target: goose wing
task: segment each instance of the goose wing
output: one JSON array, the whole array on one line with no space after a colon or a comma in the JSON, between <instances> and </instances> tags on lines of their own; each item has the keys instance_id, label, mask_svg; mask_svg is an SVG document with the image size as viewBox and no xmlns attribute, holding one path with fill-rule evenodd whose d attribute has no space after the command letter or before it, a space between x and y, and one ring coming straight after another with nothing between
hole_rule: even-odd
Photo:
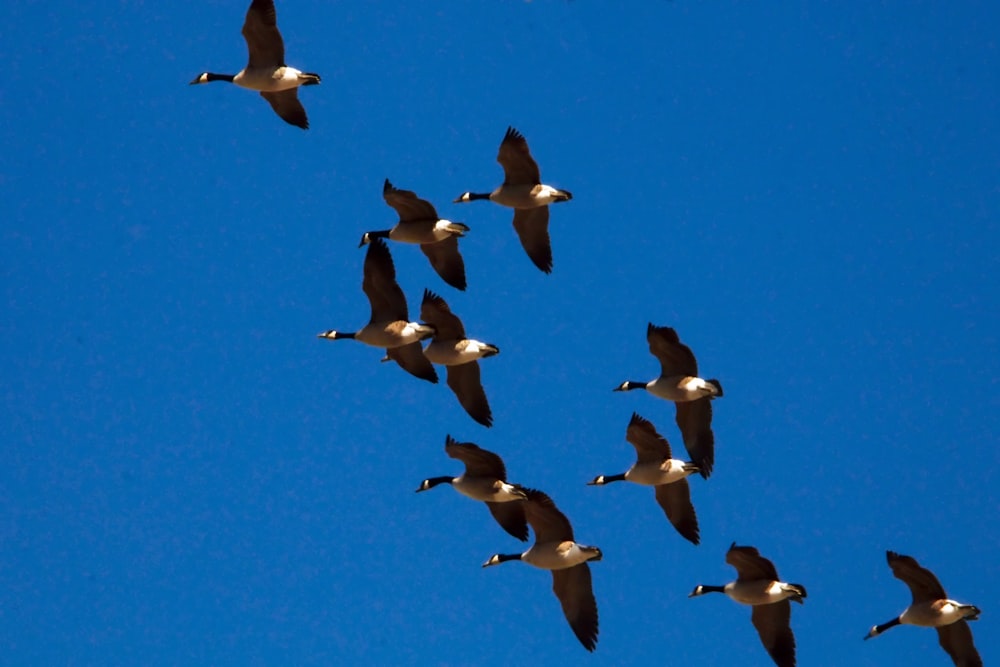
<instances>
[{"instance_id":1,"label":"goose wing","mask_svg":"<svg viewBox=\"0 0 1000 667\"><path fill-rule=\"evenodd\" d=\"M949 625L938 627L937 630L941 647L948 653L957 667L983 667L983 662L974 644L971 630L966 620L961 620Z\"/></svg>"},{"instance_id":2,"label":"goose wing","mask_svg":"<svg viewBox=\"0 0 1000 667\"><path fill-rule=\"evenodd\" d=\"M384 183L383 194L384 199L389 206L396 210L402 223L426 221L436 222L439 218L434 206L424 199L420 198L412 191L395 188L387 178Z\"/></svg>"},{"instance_id":3,"label":"goose wing","mask_svg":"<svg viewBox=\"0 0 1000 667\"><path fill-rule=\"evenodd\" d=\"M935 575L925 568L921 567L914 558L890 551L886 552L887 561L895 577L905 583L910 588L913 603L938 600L947 598L945 591Z\"/></svg>"},{"instance_id":4,"label":"goose wing","mask_svg":"<svg viewBox=\"0 0 1000 667\"><path fill-rule=\"evenodd\" d=\"M598 633L598 613L596 601L593 593L591 573L587 563L581 563L573 567L552 571L553 581L553 591L561 604L564 615L577 638L588 651L592 651L596 648Z\"/></svg>"},{"instance_id":5,"label":"goose wing","mask_svg":"<svg viewBox=\"0 0 1000 667\"><path fill-rule=\"evenodd\" d=\"M297 87L287 90L275 92L264 91L259 94L267 101L278 116L288 123L303 129L308 129L309 125L306 112L297 96Z\"/></svg>"},{"instance_id":6,"label":"goose wing","mask_svg":"<svg viewBox=\"0 0 1000 667\"><path fill-rule=\"evenodd\" d=\"M435 272L448 284L460 290L465 290L467 285L464 261L459 249L457 237L452 236L434 243L421 244L420 248L428 259Z\"/></svg>"},{"instance_id":7,"label":"goose wing","mask_svg":"<svg viewBox=\"0 0 1000 667\"><path fill-rule=\"evenodd\" d=\"M734 542L726 553L726 562L737 570L737 581L779 581L778 575L772 562L761 556L756 548L751 546L737 546Z\"/></svg>"},{"instance_id":8,"label":"goose wing","mask_svg":"<svg viewBox=\"0 0 1000 667\"><path fill-rule=\"evenodd\" d=\"M507 502L486 502L490 512L498 524L509 534L522 541L528 541L528 529L522 501L509 501Z\"/></svg>"},{"instance_id":9,"label":"goose wing","mask_svg":"<svg viewBox=\"0 0 1000 667\"><path fill-rule=\"evenodd\" d=\"M364 274L362 288L369 300L372 313L371 322L402 320L408 320L408 310L405 297L396 280L396 274L390 251L382 239L376 237L369 245L364 264Z\"/></svg>"},{"instance_id":10,"label":"goose wing","mask_svg":"<svg viewBox=\"0 0 1000 667\"><path fill-rule=\"evenodd\" d=\"M699 528L696 513L690 498L690 489L687 479L682 479L675 482L655 486L655 496L658 503L664 511L668 519L680 535L696 545L700 542Z\"/></svg>"},{"instance_id":11,"label":"goose wing","mask_svg":"<svg viewBox=\"0 0 1000 667\"><path fill-rule=\"evenodd\" d=\"M549 206L541 206L536 208L524 209L515 209L513 220L513 226L525 251L534 264L543 272L550 273L553 267L551 245L548 231L549 215Z\"/></svg>"},{"instance_id":12,"label":"goose wing","mask_svg":"<svg viewBox=\"0 0 1000 667\"><path fill-rule=\"evenodd\" d=\"M531 154L526 140L521 133L509 126L498 150L497 160L503 168L505 176L504 185L536 185L541 184L540 174L538 166Z\"/></svg>"},{"instance_id":13,"label":"goose wing","mask_svg":"<svg viewBox=\"0 0 1000 667\"><path fill-rule=\"evenodd\" d=\"M499 455L479 447L473 443L460 443L449 435L446 439L445 450L447 455L451 458L459 460L465 465L466 473L475 477L486 477L506 481L506 471L504 463Z\"/></svg>"},{"instance_id":14,"label":"goose wing","mask_svg":"<svg viewBox=\"0 0 1000 667\"><path fill-rule=\"evenodd\" d=\"M387 358L394 360L402 368L415 377L434 383L438 382L437 374L431 363L424 354L420 342L414 342L402 346L386 349Z\"/></svg>"},{"instance_id":15,"label":"goose wing","mask_svg":"<svg viewBox=\"0 0 1000 667\"><path fill-rule=\"evenodd\" d=\"M692 461L699 466L700 474L707 479L711 474L714 464L714 433L711 428L712 414L711 398L703 397L693 401L675 403L676 417L676 422L681 433L685 447Z\"/></svg>"},{"instance_id":16,"label":"goose wing","mask_svg":"<svg viewBox=\"0 0 1000 667\"><path fill-rule=\"evenodd\" d=\"M633 413L632 417L626 432L626 440L636 449L638 463L660 463L671 457L671 451L668 441L657 432L653 424L637 413Z\"/></svg>"},{"instance_id":17,"label":"goose wing","mask_svg":"<svg viewBox=\"0 0 1000 667\"><path fill-rule=\"evenodd\" d=\"M467 413L477 422L487 427L492 426L492 413L482 385L479 365L477 360L462 364L447 367L447 383Z\"/></svg>"},{"instance_id":18,"label":"goose wing","mask_svg":"<svg viewBox=\"0 0 1000 667\"><path fill-rule=\"evenodd\" d=\"M247 12L242 30L242 34L247 44L249 55L247 68L251 69L271 67L275 68L284 66L284 46L282 37L276 25L276 13L273 0L253 0Z\"/></svg>"},{"instance_id":19,"label":"goose wing","mask_svg":"<svg viewBox=\"0 0 1000 667\"><path fill-rule=\"evenodd\" d=\"M461 340L465 338L464 326L459 318L453 314L444 299L432 291L425 289L421 305L421 320L433 326L436 331L433 339L442 341Z\"/></svg>"},{"instance_id":20,"label":"goose wing","mask_svg":"<svg viewBox=\"0 0 1000 667\"><path fill-rule=\"evenodd\" d=\"M647 340L650 351L661 363L661 376L665 377L678 376L689 376L696 377L698 372L696 359L690 349L680 341L677 333L672 327L659 327L649 323L647 327Z\"/></svg>"},{"instance_id":21,"label":"goose wing","mask_svg":"<svg viewBox=\"0 0 1000 667\"><path fill-rule=\"evenodd\" d=\"M794 635L790 626L791 605L788 599L773 603L753 606L751 620L758 633L762 643L778 667L795 667L796 663L795 650L796 646Z\"/></svg>"},{"instance_id":22,"label":"goose wing","mask_svg":"<svg viewBox=\"0 0 1000 667\"><path fill-rule=\"evenodd\" d=\"M528 499L524 502L526 518L534 531L536 543L574 541L573 530L569 521L546 493L533 489L524 489Z\"/></svg>"}]
</instances>

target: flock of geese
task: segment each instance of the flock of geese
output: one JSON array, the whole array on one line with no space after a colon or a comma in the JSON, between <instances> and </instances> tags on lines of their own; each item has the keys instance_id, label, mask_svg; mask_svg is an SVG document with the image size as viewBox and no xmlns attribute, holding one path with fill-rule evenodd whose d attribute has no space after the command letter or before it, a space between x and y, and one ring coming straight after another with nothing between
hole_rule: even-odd
<instances>
[{"instance_id":1,"label":"flock of geese","mask_svg":"<svg viewBox=\"0 0 1000 667\"><path fill-rule=\"evenodd\" d=\"M369 246L364 260L362 288L370 303L369 323L353 332L329 330L318 335L328 340L351 339L379 348L409 374L432 383L439 381L433 364L446 366L447 384L471 418L488 428L494 419L482 384L478 360L499 354L498 346L466 337L463 324L440 295L425 289L418 321L411 321L386 240L418 245L442 280L455 289L466 290L465 266L457 241L470 230L466 225L440 218L432 204L385 181L383 199L400 217L392 229L364 232L360 246ZM423 492L445 483L472 500L484 502L500 528L519 540L528 541L530 525L536 541L524 552L492 555L482 567L518 560L552 573L554 591L572 631L588 651L597 648L598 614L588 563L602 559L601 549L576 542L570 522L544 492L508 482L502 457L472 444L446 437L445 454L465 464L462 475L426 478L416 491ZM669 443L646 418L633 413L624 437L636 450L636 462L624 473L596 476L589 484L599 486L622 480L654 488L654 496L677 533L697 546L701 537L686 478L696 472L707 479L714 467L714 436L711 428L713 400L724 395L719 380L700 378L695 356L671 327L648 325L646 335L650 353L660 361L661 374L650 381L623 381L614 391L644 390L675 405L676 422L690 460L673 459ZM795 638L790 626L791 600L801 604L807 595L804 585L782 582L774 565L753 547L732 544L725 561L736 569L736 580L724 585L696 585L689 598L715 592L752 607L751 620L767 652L779 667L795 666ZM548 231L549 205L573 199L570 192L542 184L538 167L522 134L508 127L496 157L504 172L504 182L490 193L464 192L454 203L487 200L514 209L513 226L526 253L537 268L548 274L552 269L552 251ZM225 81L259 92L282 120L306 130L308 117L297 95L298 87L319 84L320 76L286 66L273 0L252 0L242 30L249 52L248 65L235 75L203 72L191 84ZM909 587L913 601L899 616L871 628L865 640L900 624L937 628L941 645L958 667L982 666L967 621L978 619L979 608L949 599L936 577L912 558L889 551L885 556L894 575Z\"/></svg>"}]
</instances>

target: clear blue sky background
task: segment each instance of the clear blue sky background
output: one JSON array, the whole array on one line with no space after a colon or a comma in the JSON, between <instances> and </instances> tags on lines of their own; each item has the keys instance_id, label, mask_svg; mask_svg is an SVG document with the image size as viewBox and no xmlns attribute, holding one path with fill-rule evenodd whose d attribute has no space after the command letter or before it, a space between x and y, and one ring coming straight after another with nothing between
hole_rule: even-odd
<instances>
[{"instance_id":1,"label":"clear blue sky background","mask_svg":"<svg viewBox=\"0 0 1000 667\"><path fill-rule=\"evenodd\" d=\"M1000 15L991 3L635 3L627 9L598 2L392 3L278 2L289 64L322 74L323 84L300 92L313 127L307 133L281 122L256 94L225 84L187 86L200 71L236 72L245 64L244 2L14 2L0 28L4 75L0 88L0 262L3 312L0 325L0 640L8 665L175 665L480 664L580 660L595 664L771 665L749 622L749 610L721 597L685 598L696 583L724 583L734 577L723 556L731 541L755 545L810 596L792 617L802 665L949 665L933 631L901 628L868 643L861 636L910 602L883 559L886 548L909 554L937 573L950 594L984 609L973 631L986 664L1000 661L998 249L1000 245ZM473 228L462 244L470 289L460 294L439 280L415 246L391 246L412 314L425 286L442 293L473 336L496 343L503 353L481 363L496 426L486 430L466 416L447 387L419 382L363 344L316 340L321 329L356 329L367 320L358 238L395 221L380 195L385 177L437 203L439 212ZM683 454L670 404L642 393L612 394L622 379L652 379L659 370L644 341L648 321L675 327L727 393L715 403L716 471L710 480L691 479L703 540L696 548L674 533L646 487L585 487L595 474L624 471L635 456L623 436L633 409L650 418ZM414 494L421 479L462 470L442 452L446 433L502 454L512 480L547 491L605 560L592 566L601 627L599 650L588 657L562 618L548 574L517 563L481 570L489 554L521 549L478 505L445 488ZM496 150L508 124L525 133L547 183L573 191L575 199L552 209L553 274L537 272L519 247L508 210L489 203L452 205L456 195L500 184Z\"/></svg>"}]
</instances>

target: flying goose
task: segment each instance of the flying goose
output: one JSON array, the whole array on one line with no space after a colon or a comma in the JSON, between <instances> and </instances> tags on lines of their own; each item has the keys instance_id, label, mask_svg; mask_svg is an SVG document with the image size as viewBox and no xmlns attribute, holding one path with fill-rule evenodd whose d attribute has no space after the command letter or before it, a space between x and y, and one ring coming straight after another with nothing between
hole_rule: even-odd
<instances>
[{"instance_id":1,"label":"flying goose","mask_svg":"<svg viewBox=\"0 0 1000 667\"><path fill-rule=\"evenodd\" d=\"M424 356L420 342L434 334L434 328L422 323L408 321L408 310L405 298L396 280L395 268L387 245L380 239L373 239L369 246L364 263L362 287L370 303L371 315L369 323L354 333L331 330L319 333L318 337L332 340L353 339L372 346L387 349L387 359L393 359L405 370L416 377L433 383L437 383L437 375L430 361Z\"/></svg>"},{"instance_id":2,"label":"flying goose","mask_svg":"<svg viewBox=\"0 0 1000 667\"><path fill-rule=\"evenodd\" d=\"M463 461L466 471L458 477L444 476L425 479L416 491L422 492L444 483L451 484L455 490L474 500L483 501L498 524L507 532L521 541L527 541L528 533L523 502L527 497L526 493L518 486L506 482L506 469L501 457L472 443L459 443L448 434L445 445L445 451L449 457Z\"/></svg>"},{"instance_id":3,"label":"flying goose","mask_svg":"<svg viewBox=\"0 0 1000 667\"><path fill-rule=\"evenodd\" d=\"M214 81L226 81L251 90L257 90L279 116L288 123L304 129L309 127L306 112L296 96L298 86L320 84L320 75L313 73L304 73L297 69L286 66L283 40L276 24L276 13L273 0L253 0L247 12L242 32L247 43L249 58L247 66L235 75L204 72L191 81L191 85L208 83Z\"/></svg>"},{"instance_id":4,"label":"flying goose","mask_svg":"<svg viewBox=\"0 0 1000 667\"><path fill-rule=\"evenodd\" d=\"M571 200L573 194L541 183L539 167L531 155L526 139L514 127L509 127L500 145L497 160L503 168L505 177L503 184L490 193L478 193L466 192L455 199L454 204L478 200L490 200L498 204L515 209L513 224L525 251L536 266L546 274L552 271L552 254L548 231L549 213L548 204Z\"/></svg>"},{"instance_id":5,"label":"flying goose","mask_svg":"<svg viewBox=\"0 0 1000 667\"><path fill-rule=\"evenodd\" d=\"M524 489L528 499L523 504L527 520L535 533L535 542L528 550L518 554L494 554L483 564L483 568L509 561L519 560L539 568L552 571L554 593L560 601L565 616L576 637L589 652L596 648L598 632L598 610L592 587L591 573L587 564L588 560L601 560L602 554L599 548L575 543L571 524L550 498L543 492L531 489Z\"/></svg>"},{"instance_id":6,"label":"flying goose","mask_svg":"<svg viewBox=\"0 0 1000 667\"><path fill-rule=\"evenodd\" d=\"M689 348L681 343L675 329L668 327L658 327L649 322L647 329L647 339L650 351L661 363L661 376L647 382L625 381L613 391L626 391L644 389L655 396L674 402L676 407L676 422L681 432L686 449L704 479L710 476L714 463L714 434L711 428L712 412L711 399L724 395L719 380L698 378L697 360Z\"/></svg>"},{"instance_id":7,"label":"flying goose","mask_svg":"<svg viewBox=\"0 0 1000 667\"><path fill-rule=\"evenodd\" d=\"M761 556L756 548L749 546L737 546L734 542L727 551L726 562L737 570L737 580L721 586L698 585L688 597L693 597L712 592L724 593L737 602L753 606L751 620L759 635L762 643L778 667L794 667L796 663L794 635L790 627L790 599L801 604L806 596L806 589L801 585L781 582L771 561Z\"/></svg>"},{"instance_id":8,"label":"flying goose","mask_svg":"<svg viewBox=\"0 0 1000 667\"><path fill-rule=\"evenodd\" d=\"M948 653L956 667L982 667L983 663L974 644L972 634L967 621L978 620L980 610L973 605L963 604L947 598L945 591L934 574L919 565L914 558L887 550L886 559L894 575L909 587L912 594L912 603L900 615L885 623L872 627L865 639L874 637L897 625L902 624L937 628L940 646Z\"/></svg>"},{"instance_id":9,"label":"flying goose","mask_svg":"<svg viewBox=\"0 0 1000 667\"><path fill-rule=\"evenodd\" d=\"M447 383L465 410L474 420L487 427L492 426L492 413L481 382L478 359L493 356L499 353L499 348L494 345L467 338L461 320L451 312L447 303L432 291L425 289L421 306L421 319L436 330L424 353L430 362L446 365L447 369Z\"/></svg>"},{"instance_id":10,"label":"flying goose","mask_svg":"<svg viewBox=\"0 0 1000 667\"><path fill-rule=\"evenodd\" d=\"M669 442L656 431L653 424L634 412L626 432L626 440L633 445L637 454L637 461L623 474L597 476L589 485L602 485L618 481L626 481L655 487L655 497L670 522L681 536L696 545L700 542L697 517L690 499L690 490L686 477L698 470L697 465L672 458Z\"/></svg>"},{"instance_id":11,"label":"flying goose","mask_svg":"<svg viewBox=\"0 0 1000 667\"><path fill-rule=\"evenodd\" d=\"M424 199L418 198L414 192L395 188L387 178L384 183L383 196L387 204L396 210L400 219L392 229L364 232L359 247L369 243L372 238L386 238L399 242L418 244L439 276L450 285L460 290L466 290L465 266L458 247L458 238L470 230L465 224L440 219L433 205Z\"/></svg>"}]
</instances>

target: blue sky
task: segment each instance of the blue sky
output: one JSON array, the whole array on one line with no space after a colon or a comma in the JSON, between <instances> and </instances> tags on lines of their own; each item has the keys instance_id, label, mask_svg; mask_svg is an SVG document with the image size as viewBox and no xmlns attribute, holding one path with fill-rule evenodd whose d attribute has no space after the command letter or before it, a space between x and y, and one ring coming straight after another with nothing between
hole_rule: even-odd
<instances>
[{"instance_id":1,"label":"blue sky","mask_svg":"<svg viewBox=\"0 0 1000 667\"><path fill-rule=\"evenodd\" d=\"M187 86L203 70L236 73L246 61L240 28L248 2L13 2L0 32L6 75L0 91L0 244L4 313L0 321L0 642L10 665L476 664L578 660L606 664L770 664L743 608L721 597L686 599L694 584L730 581L723 554L731 541L757 546L785 579L805 584L810 598L792 611L800 665L949 664L933 631L901 628L864 643L866 629L902 611L910 597L885 564L886 548L913 556L938 575L950 595L984 609L972 632L986 664L1000 660L1000 568L998 265L1000 201L1000 78L996 7L986 3L648 3L625 10L580 0L449 4L278 2L288 64L323 75L322 85L300 91L312 129L284 125L256 94L224 84ZM413 315L425 286L443 295L474 337L498 344L502 354L481 363L496 426L486 430L466 416L447 387L416 381L363 344L317 340L316 332L365 324L359 235L395 222L380 192L386 176L473 229L461 243L470 287L462 294L442 283L416 247L390 246ZM586 487L595 474L623 472L635 456L623 436L633 410L649 418L682 454L671 405L644 393L612 394L622 379L651 379L659 370L644 341L649 322L673 326L727 393L715 403L716 467L711 480L690 480L703 542L696 548L674 533L646 487ZM444 487L416 495L421 479L461 471L442 451L447 433L503 455L512 481L545 490L572 520L579 541L600 546L605 558L592 566L602 631L594 656L580 648L561 615L548 574L517 563L481 570L489 554L520 549L478 505ZM575 199L552 209L553 274L545 276L523 255L506 209L487 203L450 204L463 190L487 191L502 181L495 151L508 124L526 135L545 182L571 190Z\"/></svg>"}]
</instances>

